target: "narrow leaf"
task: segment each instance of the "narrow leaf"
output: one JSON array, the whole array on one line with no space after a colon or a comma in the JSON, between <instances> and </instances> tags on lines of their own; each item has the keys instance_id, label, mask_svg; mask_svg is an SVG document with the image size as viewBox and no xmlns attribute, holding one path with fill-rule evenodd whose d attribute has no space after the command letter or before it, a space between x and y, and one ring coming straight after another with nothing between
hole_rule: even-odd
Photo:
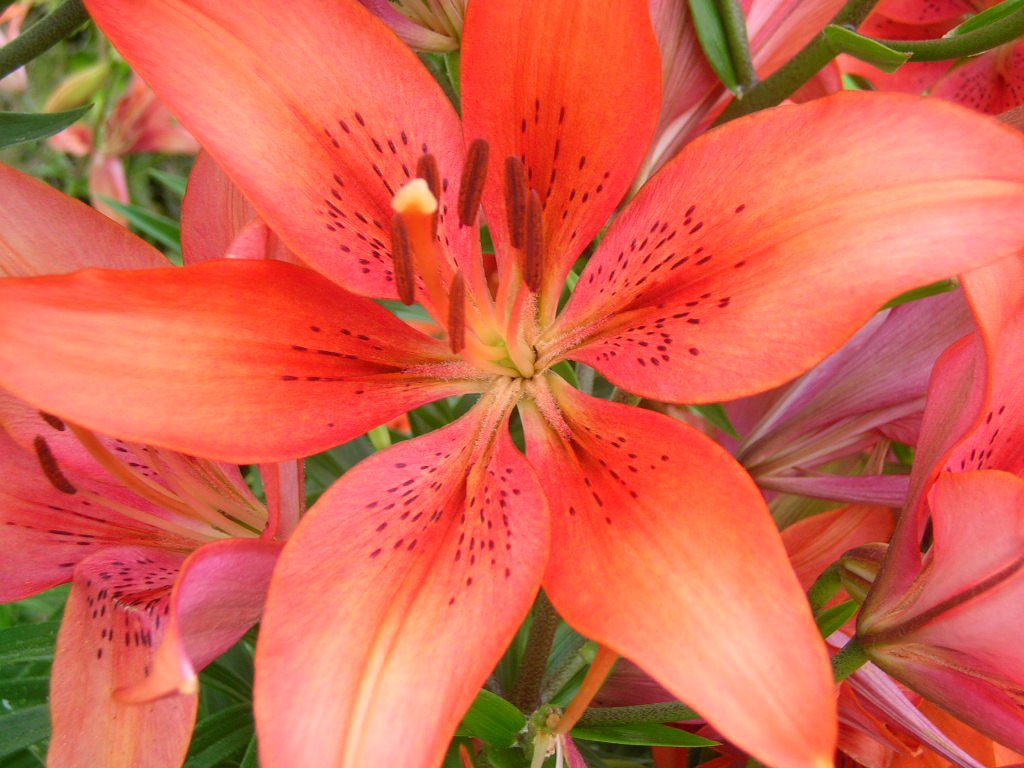
<instances>
[{"instance_id":1,"label":"narrow leaf","mask_svg":"<svg viewBox=\"0 0 1024 768\"><path fill-rule=\"evenodd\" d=\"M579 727L573 729L571 735L576 739L621 744L678 747L697 747L716 746L716 742L670 726L652 723L636 723L638 724Z\"/></svg>"},{"instance_id":2,"label":"narrow leaf","mask_svg":"<svg viewBox=\"0 0 1024 768\"><path fill-rule=\"evenodd\" d=\"M835 606L824 611L816 617L816 621L823 637L827 638L833 633L840 628L857 612L859 605L856 601L851 600Z\"/></svg>"},{"instance_id":3,"label":"narrow leaf","mask_svg":"<svg viewBox=\"0 0 1024 768\"><path fill-rule=\"evenodd\" d=\"M183 198L185 194L187 185L187 178L182 176L165 172L154 168L148 170L150 176L167 188L179 198Z\"/></svg>"},{"instance_id":4,"label":"narrow leaf","mask_svg":"<svg viewBox=\"0 0 1024 768\"><path fill-rule=\"evenodd\" d=\"M705 419L713 425L735 439L741 438L732 424L727 413L722 405L717 403L712 404L696 405L688 406L690 410Z\"/></svg>"},{"instance_id":5,"label":"narrow leaf","mask_svg":"<svg viewBox=\"0 0 1024 768\"><path fill-rule=\"evenodd\" d=\"M515 743L517 734L525 727L526 721L525 716L512 704L489 691L481 690L473 704L464 717L457 731L457 736L476 738L492 746L499 747L510 747Z\"/></svg>"},{"instance_id":6,"label":"narrow leaf","mask_svg":"<svg viewBox=\"0 0 1024 768\"><path fill-rule=\"evenodd\" d=\"M848 54L868 63L888 73L896 72L913 54L895 50L871 38L861 35L854 31L845 27L837 25L827 25L824 30L824 34L835 51Z\"/></svg>"},{"instance_id":7,"label":"narrow leaf","mask_svg":"<svg viewBox=\"0 0 1024 768\"><path fill-rule=\"evenodd\" d=\"M178 223L172 219L139 206L123 203L104 197L104 202L126 217L131 225L143 234L151 238L155 241L177 253L180 252L180 228Z\"/></svg>"},{"instance_id":8,"label":"narrow leaf","mask_svg":"<svg viewBox=\"0 0 1024 768\"><path fill-rule=\"evenodd\" d=\"M37 624L15 626L0 631L0 665L33 661L47 661L52 660L60 622L46 622Z\"/></svg>"},{"instance_id":9,"label":"narrow leaf","mask_svg":"<svg viewBox=\"0 0 1024 768\"><path fill-rule=\"evenodd\" d=\"M0 717L0 758L9 755L48 737L50 733L50 722L48 705L42 704L14 712Z\"/></svg>"},{"instance_id":10,"label":"narrow leaf","mask_svg":"<svg viewBox=\"0 0 1024 768\"><path fill-rule=\"evenodd\" d=\"M947 33L943 37L949 38L963 35L983 28L991 24L999 22L1008 16L1024 8L1024 0L1006 0L973 16Z\"/></svg>"},{"instance_id":11,"label":"narrow leaf","mask_svg":"<svg viewBox=\"0 0 1024 768\"><path fill-rule=\"evenodd\" d=\"M25 142L46 138L63 130L81 118L92 106L86 105L77 109L55 113L26 113L0 112L0 149Z\"/></svg>"}]
</instances>

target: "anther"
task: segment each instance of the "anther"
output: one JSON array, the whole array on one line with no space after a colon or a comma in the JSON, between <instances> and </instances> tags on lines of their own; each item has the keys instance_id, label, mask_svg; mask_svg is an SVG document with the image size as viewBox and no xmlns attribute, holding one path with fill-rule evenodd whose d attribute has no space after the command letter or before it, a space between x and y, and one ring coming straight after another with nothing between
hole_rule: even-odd
<instances>
[{"instance_id":1,"label":"anther","mask_svg":"<svg viewBox=\"0 0 1024 768\"><path fill-rule=\"evenodd\" d=\"M505 162L505 183L504 187L507 218L511 245L515 248L522 248L525 240L526 224L527 185L525 168L519 158L510 155Z\"/></svg>"},{"instance_id":2,"label":"anther","mask_svg":"<svg viewBox=\"0 0 1024 768\"><path fill-rule=\"evenodd\" d=\"M529 289L535 293L539 291L543 274L544 244L543 222L542 217L543 210L539 196L535 190L530 190L526 206L526 227L524 253L524 278Z\"/></svg>"},{"instance_id":3,"label":"anther","mask_svg":"<svg viewBox=\"0 0 1024 768\"><path fill-rule=\"evenodd\" d=\"M402 303L408 306L413 304L415 300L415 289L413 263L408 229L401 215L396 213L391 222L391 250L392 254L395 286L398 296Z\"/></svg>"},{"instance_id":4,"label":"anther","mask_svg":"<svg viewBox=\"0 0 1024 768\"><path fill-rule=\"evenodd\" d=\"M474 223L480 204L485 183L489 153L489 145L482 139L475 139L469 146L466 162L463 169L458 198L458 205L459 221L462 226L469 226Z\"/></svg>"},{"instance_id":5,"label":"anther","mask_svg":"<svg viewBox=\"0 0 1024 768\"><path fill-rule=\"evenodd\" d=\"M57 417L43 411L38 411L39 415L45 422L58 431L64 431L66 427L65 423Z\"/></svg>"},{"instance_id":6,"label":"anther","mask_svg":"<svg viewBox=\"0 0 1024 768\"><path fill-rule=\"evenodd\" d=\"M465 282L462 272L458 271L455 275L449 289L448 333L450 346L453 353L460 353L465 345L465 303L466 299Z\"/></svg>"},{"instance_id":7,"label":"anther","mask_svg":"<svg viewBox=\"0 0 1024 768\"><path fill-rule=\"evenodd\" d=\"M59 491L66 494L75 494L78 490L70 482L60 469L58 463L45 439L41 436L37 435L34 440L33 445L38 459L44 474L51 484Z\"/></svg>"},{"instance_id":8,"label":"anther","mask_svg":"<svg viewBox=\"0 0 1024 768\"><path fill-rule=\"evenodd\" d=\"M439 199L441 190L439 167L435 158L432 154L423 154L419 159L417 163L416 176L426 181L428 188L435 199Z\"/></svg>"}]
</instances>

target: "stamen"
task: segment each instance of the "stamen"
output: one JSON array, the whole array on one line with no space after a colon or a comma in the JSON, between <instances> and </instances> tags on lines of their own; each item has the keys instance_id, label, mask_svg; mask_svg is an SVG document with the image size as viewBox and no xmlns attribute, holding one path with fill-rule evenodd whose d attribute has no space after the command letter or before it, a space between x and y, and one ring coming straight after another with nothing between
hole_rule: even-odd
<instances>
[{"instance_id":1,"label":"stamen","mask_svg":"<svg viewBox=\"0 0 1024 768\"><path fill-rule=\"evenodd\" d=\"M430 192L436 200L440 197L441 187L439 168L435 157L431 154L424 154L419 159L417 163L416 176L426 181L428 188Z\"/></svg>"},{"instance_id":2,"label":"stamen","mask_svg":"<svg viewBox=\"0 0 1024 768\"><path fill-rule=\"evenodd\" d=\"M76 493L77 489L67 478L60 469L56 459L45 439L38 434L32 443L44 474L50 483L60 492L71 495Z\"/></svg>"},{"instance_id":3,"label":"stamen","mask_svg":"<svg viewBox=\"0 0 1024 768\"><path fill-rule=\"evenodd\" d=\"M66 427L65 423L57 417L43 411L39 411L39 416L50 425L50 426L59 431L64 431Z\"/></svg>"},{"instance_id":4,"label":"stamen","mask_svg":"<svg viewBox=\"0 0 1024 768\"><path fill-rule=\"evenodd\" d=\"M465 346L466 299L465 282L462 272L458 271L454 277L449 289L448 333L450 346L453 353L460 353Z\"/></svg>"},{"instance_id":5,"label":"stamen","mask_svg":"<svg viewBox=\"0 0 1024 768\"><path fill-rule=\"evenodd\" d=\"M530 290L536 293L540 288L543 275L544 243L542 212L542 205L536 190L530 190L526 208L526 227L524 277L526 283Z\"/></svg>"},{"instance_id":6,"label":"stamen","mask_svg":"<svg viewBox=\"0 0 1024 768\"><path fill-rule=\"evenodd\" d=\"M526 223L527 185L525 168L519 158L510 155L505 162L505 201L509 233L511 245L518 249L523 247L526 235Z\"/></svg>"},{"instance_id":7,"label":"stamen","mask_svg":"<svg viewBox=\"0 0 1024 768\"><path fill-rule=\"evenodd\" d=\"M476 139L470 144L460 184L458 203L459 222L463 226L469 226L474 223L480 204L485 183L489 153L489 147L486 141L482 139Z\"/></svg>"},{"instance_id":8,"label":"stamen","mask_svg":"<svg viewBox=\"0 0 1024 768\"><path fill-rule=\"evenodd\" d=\"M408 229L401 215L397 214L391 220L391 247L393 263L395 286L400 300L406 305L412 305L415 300L415 283L411 249Z\"/></svg>"}]
</instances>

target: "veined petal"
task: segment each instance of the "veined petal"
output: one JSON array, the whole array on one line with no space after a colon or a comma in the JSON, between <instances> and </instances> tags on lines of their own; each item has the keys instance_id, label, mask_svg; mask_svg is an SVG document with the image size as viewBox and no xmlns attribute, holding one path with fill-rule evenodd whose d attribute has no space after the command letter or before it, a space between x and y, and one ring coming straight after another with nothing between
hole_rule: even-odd
<instances>
[{"instance_id":1,"label":"veined petal","mask_svg":"<svg viewBox=\"0 0 1024 768\"><path fill-rule=\"evenodd\" d=\"M971 14L977 13L978 7L967 0L936 0L924 4L918 0L884 0L877 8L877 14L896 21L909 25L933 24L939 22L950 22Z\"/></svg>"},{"instance_id":2,"label":"veined petal","mask_svg":"<svg viewBox=\"0 0 1024 768\"><path fill-rule=\"evenodd\" d=\"M467 140L483 138L490 144L489 182L482 199L501 260L511 260L505 202L505 159L516 157L525 165L527 185L538 193L543 207L545 297L557 300L565 274L606 221L629 187L644 156L655 126L660 102L660 62L645 0L618 0L603 3L599 13L575 0L547 0L541 4L526 0L506 0L468 6L462 56L464 130Z\"/></svg>"},{"instance_id":3,"label":"veined petal","mask_svg":"<svg viewBox=\"0 0 1024 768\"><path fill-rule=\"evenodd\" d=\"M285 549L274 577L257 650L256 713L262 762L270 768L336 768L393 764L400 751L404 767L439 765L457 723L501 655L536 594L547 553L548 533L544 497L529 465L508 438L505 416L485 406L486 399L460 420L433 433L397 445L362 462L338 481L306 516Z\"/></svg>"},{"instance_id":4,"label":"veined petal","mask_svg":"<svg viewBox=\"0 0 1024 768\"><path fill-rule=\"evenodd\" d=\"M13 168L0 164L0 277L20 277L69 272L88 267L135 269L167 266L168 262L160 253L124 228L88 206Z\"/></svg>"},{"instance_id":5,"label":"veined petal","mask_svg":"<svg viewBox=\"0 0 1024 768\"><path fill-rule=\"evenodd\" d=\"M478 389L479 383L463 380L444 345L411 329L374 302L351 295L310 270L274 261L219 261L179 269L127 272L83 272L73 276L0 281L0 383L38 407L102 433L238 463L275 461L309 454L336 445L427 401Z\"/></svg>"},{"instance_id":6,"label":"veined petal","mask_svg":"<svg viewBox=\"0 0 1024 768\"><path fill-rule=\"evenodd\" d=\"M428 151L437 157L444 179L458 180L462 170L462 137L454 109L412 52L360 4L335 0L293 0L285 14L274 0L251 0L242 12L217 0L89 0L89 13L128 61L224 169L291 251L350 290L378 297L395 297L390 246L391 197L415 174L418 157ZM456 252L468 251L474 232L459 225L442 217L441 232ZM437 268L444 275L448 262L439 258Z\"/></svg>"},{"instance_id":7,"label":"veined petal","mask_svg":"<svg viewBox=\"0 0 1024 768\"><path fill-rule=\"evenodd\" d=\"M762 497L747 474L718 446L692 428L655 413L595 399L552 379L552 391L572 437L566 440L547 425L539 409L523 407L528 453L552 505L552 553L543 584L554 605L575 629L632 660L712 723L724 736L769 765L783 767L830 765L836 737L834 693L824 647Z\"/></svg>"},{"instance_id":8,"label":"veined petal","mask_svg":"<svg viewBox=\"0 0 1024 768\"><path fill-rule=\"evenodd\" d=\"M150 674L137 683L115 691L117 700L128 703L145 703L173 693L195 693L198 686L197 673L231 646L257 622L262 612L272 571L282 548L282 543L256 539L233 539L204 545L185 561L170 595L170 607L164 637L150 662Z\"/></svg>"},{"instance_id":9,"label":"veined petal","mask_svg":"<svg viewBox=\"0 0 1024 768\"><path fill-rule=\"evenodd\" d=\"M888 541L894 526L894 513L888 508L865 506L852 506L826 512L798 522L782 531L782 539L791 563L803 589L807 590L828 566L834 563L848 550L867 543Z\"/></svg>"},{"instance_id":10,"label":"veined petal","mask_svg":"<svg viewBox=\"0 0 1024 768\"><path fill-rule=\"evenodd\" d=\"M614 223L585 271L556 328L546 336L551 360L561 354L593 365L613 382L632 392L657 399L688 402L730 399L776 385L807 369L838 347L891 295L1013 253L1024 241L1024 219L1017 214L1024 202L1024 139L1017 133L950 104L894 95L845 93L796 106L779 108L732 122L690 144L644 190Z\"/></svg>"},{"instance_id":11,"label":"veined petal","mask_svg":"<svg viewBox=\"0 0 1024 768\"><path fill-rule=\"evenodd\" d=\"M1020 105L1022 88L1024 88L1024 45L1012 44L970 58L953 68L933 85L929 91L930 96L945 98L988 114L996 115Z\"/></svg>"},{"instance_id":12,"label":"veined petal","mask_svg":"<svg viewBox=\"0 0 1024 768\"><path fill-rule=\"evenodd\" d=\"M186 753L196 712L197 696L176 696L141 705L118 703L112 692L149 674L153 650L166 628L170 588L184 559L183 555L139 547L113 547L79 564L60 630L51 681L51 708L53 728L47 763L57 768L178 768Z\"/></svg>"}]
</instances>

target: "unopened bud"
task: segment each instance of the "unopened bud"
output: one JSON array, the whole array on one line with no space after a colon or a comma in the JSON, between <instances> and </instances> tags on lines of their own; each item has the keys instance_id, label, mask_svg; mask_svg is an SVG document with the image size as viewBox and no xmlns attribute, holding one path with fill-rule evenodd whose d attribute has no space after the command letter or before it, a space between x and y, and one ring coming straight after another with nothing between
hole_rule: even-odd
<instances>
[{"instance_id":1,"label":"unopened bud","mask_svg":"<svg viewBox=\"0 0 1024 768\"><path fill-rule=\"evenodd\" d=\"M848 594L859 603L863 603L871 589L885 559L889 545L885 543L870 543L850 550L841 557L838 564L838 570L841 582Z\"/></svg>"},{"instance_id":2,"label":"unopened bud","mask_svg":"<svg viewBox=\"0 0 1024 768\"><path fill-rule=\"evenodd\" d=\"M65 77L45 102L44 112L59 112L74 109L92 100L108 78L110 68L108 62L101 62L79 70Z\"/></svg>"}]
</instances>

